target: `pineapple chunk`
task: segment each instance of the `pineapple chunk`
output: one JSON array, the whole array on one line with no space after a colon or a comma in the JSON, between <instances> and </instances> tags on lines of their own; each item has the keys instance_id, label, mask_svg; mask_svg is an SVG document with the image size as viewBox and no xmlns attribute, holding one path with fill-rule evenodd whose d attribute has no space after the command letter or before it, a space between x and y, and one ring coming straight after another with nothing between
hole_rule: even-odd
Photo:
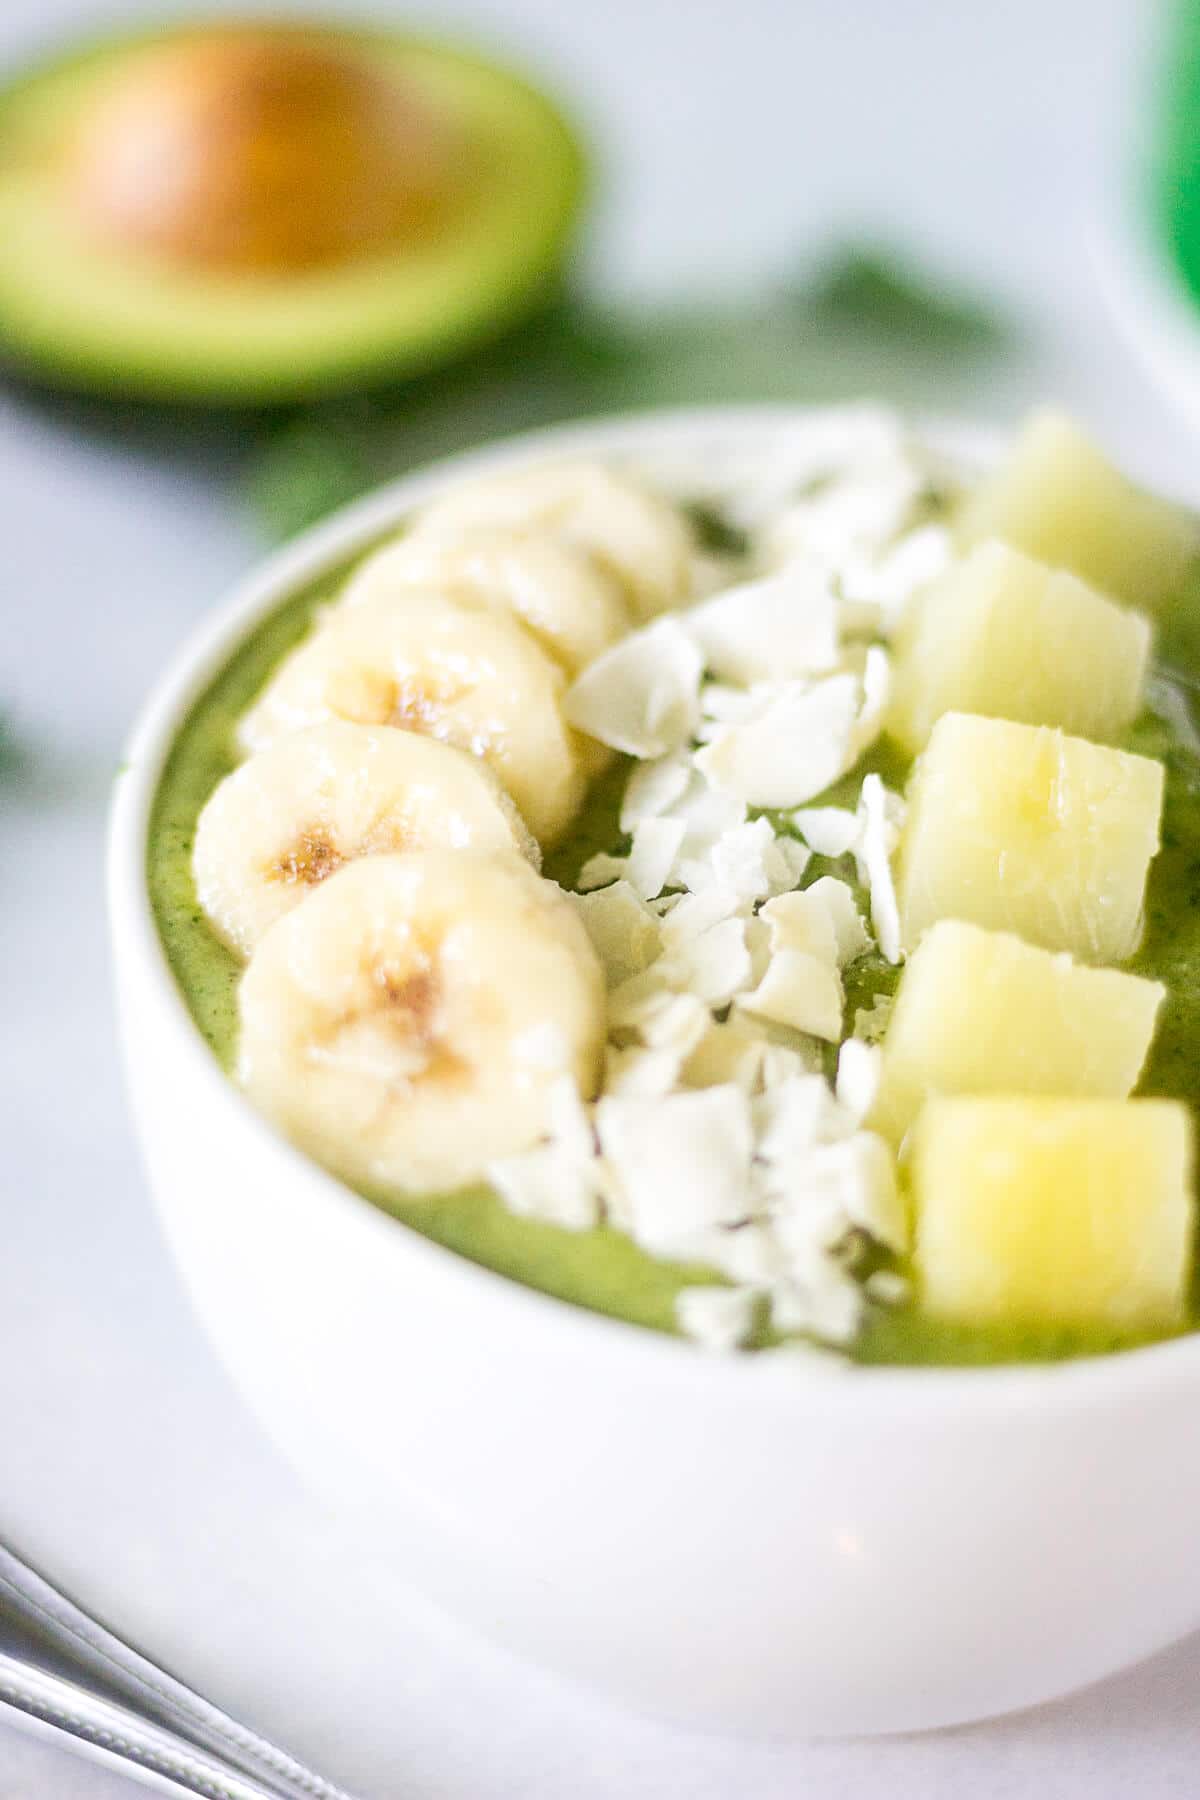
<instances>
[{"instance_id":1,"label":"pineapple chunk","mask_svg":"<svg viewBox=\"0 0 1200 1800\"><path fill-rule=\"evenodd\" d=\"M1165 770L1157 761L1092 744L1051 729L949 712L938 721L910 782L908 815L899 850L898 889L903 941L912 949L928 926L940 918L959 918L994 930L1011 931L1049 950L1066 950L1091 963L1120 962L1138 947L1148 866L1158 847Z\"/></svg>"},{"instance_id":2,"label":"pineapple chunk","mask_svg":"<svg viewBox=\"0 0 1200 1800\"><path fill-rule=\"evenodd\" d=\"M909 1175L915 1213L915 1265L924 1308L933 1315L980 1324L1051 1325L1136 1331L1172 1328L1183 1321L1193 1230L1191 1122L1183 1104L1161 1100L957 1098L929 1102L913 1128Z\"/></svg>"},{"instance_id":3,"label":"pineapple chunk","mask_svg":"<svg viewBox=\"0 0 1200 1800\"><path fill-rule=\"evenodd\" d=\"M963 548L996 537L1046 563L1069 570L1113 597L1153 612L1174 595L1200 545L1196 521L1186 510L1138 489L1116 470L1068 418L1051 409L1039 409L1029 416L1007 461L966 499L957 521L956 535Z\"/></svg>"},{"instance_id":4,"label":"pineapple chunk","mask_svg":"<svg viewBox=\"0 0 1200 1800\"><path fill-rule=\"evenodd\" d=\"M891 734L912 753L923 747L937 718L951 710L991 715L1037 725L1054 725L1080 736L1110 742L1121 738L1140 710L1152 635L1148 622L1138 613L1117 606L1069 573L1053 570L996 541L977 547L922 597L908 620L895 663L895 696L887 725Z\"/></svg>"},{"instance_id":5,"label":"pineapple chunk","mask_svg":"<svg viewBox=\"0 0 1200 1800\"><path fill-rule=\"evenodd\" d=\"M940 1095L997 1093L1125 1098L1136 1084L1152 1038L1164 988L1159 984L1121 971L1080 966L1063 954L1032 947L1016 937L948 919L931 926L905 969L884 1037L881 1084L871 1125L898 1143L927 1098Z\"/></svg>"}]
</instances>

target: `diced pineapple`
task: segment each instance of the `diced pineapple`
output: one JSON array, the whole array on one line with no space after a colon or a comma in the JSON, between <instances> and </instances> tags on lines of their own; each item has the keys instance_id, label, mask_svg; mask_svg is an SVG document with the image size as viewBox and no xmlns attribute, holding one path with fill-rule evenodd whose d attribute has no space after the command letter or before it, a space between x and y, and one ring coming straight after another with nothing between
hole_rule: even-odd
<instances>
[{"instance_id":1,"label":"diced pineapple","mask_svg":"<svg viewBox=\"0 0 1200 1800\"><path fill-rule=\"evenodd\" d=\"M995 537L1053 566L1069 569L1107 594L1148 611L1158 610L1176 591L1200 544L1196 520L1185 510L1137 488L1117 470L1070 420L1052 409L1039 409L1029 416L1007 461L966 499L957 521L956 536L964 548Z\"/></svg>"},{"instance_id":2,"label":"diced pineapple","mask_svg":"<svg viewBox=\"0 0 1200 1800\"><path fill-rule=\"evenodd\" d=\"M871 1124L898 1143L927 1098L941 1095L1002 1094L1127 1097L1135 1086L1148 1050L1165 990L1160 984L1119 971L1081 966L1066 955L1032 947L1016 937L948 919L931 926L904 970L884 1038L881 1084Z\"/></svg>"},{"instance_id":3,"label":"diced pineapple","mask_svg":"<svg viewBox=\"0 0 1200 1800\"><path fill-rule=\"evenodd\" d=\"M915 1263L922 1303L930 1314L966 1322L1139 1330L1169 1329L1183 1320L1193 1229L1191 1124L1187 1109L1180 1103L1161 1100L959 1098L930 1101L912 1129L909 1176L915 1216Z\"/></svg>"},{"instance_id":4,"label":"diced pineapple","mask_svg":"<svg viewBox=\"0 0 1200 1800\"><path fill-rule=\"evenodd\" d=\"M1152 634L1148 622L1137 612L1119 607L1069 573L1054 570L996 541L978 546L920 599L906 625L894 664L894 696L888 722L889 733L913 753L923 746L936 719L950 709L1062 728L1097 741L1116 741L1128 728L1140 709Z\"/></svg>"},{"instance_id":5,"label":"diced pineapple","mask_svg":"<svg viewBox=\"0 0 1200 1800\"><path fill-rule=\"evenodd\" d=\"M1158 845L1165 770L1158 761L1095 745L1050 729L950 712L939 720L910 780L908 816L899 848L898 891L904 944L913 949L927 927L940 918L958 918L998 931L1011 931L1049 950L1067 950L1091 963L1119 962L1131 955L1139 942L1147 870Z\"/></svg>"}]
</instances>

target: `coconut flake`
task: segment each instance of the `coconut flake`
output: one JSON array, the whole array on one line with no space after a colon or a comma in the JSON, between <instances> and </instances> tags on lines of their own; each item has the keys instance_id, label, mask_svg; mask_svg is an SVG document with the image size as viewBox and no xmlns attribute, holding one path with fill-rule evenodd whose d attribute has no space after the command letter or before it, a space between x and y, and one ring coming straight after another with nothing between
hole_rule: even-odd
<instances>
[{"instance_id":1,"label":"coconut flake","mask_svg":"<svg viewBox=\"0 0 1200 1800\"><path fill-rule=\"evenodd\" d=\"M765 1056L770 1046L760 1022L734 1011L726 1021L716 1021L709 1016L706 1029L692 1049L683 1067L683 1077L690 1087L707 1088L734 1084L750 1094L758 1084Z\"/></svg>"},{"instance_id":2,"label":"coconut flake","mask_svg":"<svg viewBox=\"0 0 1200 1800\"><path fill-rule=\"evenodd\" d=\"M745 822L747 815L746 804L739 795L720 785L711 783L698 768L693 767L689 788L670 808L671 816L683 820L686 827L681 856L696 858L705 856L719 839Z\"/></svg>"},{"instance_id":3,"label":"coconut flake","mask_svg":"<svg viewBox=\"0 0 1200 1800\"><path fill-rule=\"evenodd\" d=\"M745 925L745 939L751 963L752 977L748 985L756 986L766 974L772 953L772 942L769 924L760 912L748 918Z\"/></svg>"},{"instance_id":4,"label":"coconut flake","mask_svg":"<svg viewBox=\"0 0 1200 1800\"><path fill-rule=\"evenodd\" d=\"M602 1151L622 1193L631 1236L654 1255L689 1257L713 1228L736 1223L745 1216L748 1203L752 1134L748 1099L739 1089L731 1085L657 1099L604 1097L595 1111Z\"/></svg>"},{"instance_id":5,"label":"coconut flake","mask_svg":"<svg viewBox=\"0 0 1200 1800\"><path fill-rule=\"evenodd\" d=\"M512 1213L576 1231L588 1230L599 1222L599 1194L588 1167L551 1143L492 1163L487 1170L488 1179Z\"/></svg>"},{"instance_id":6,"label":"coconut flake","mask_svg":"<svg viewBox=\"0 0 1200 1800\"><path fill-rule=\"evenodd\" d=\"M741 454L731 465L714 466L712 473L722 481L717 497L725 496L725 507L732 522L755 531L772 519L804 489L836 479L863 464L873 468L903 456L905 440L902 424L895 414L874 406L841 406L818 411L776 436L758 454Z\"/></svg>"},{"instance_id":7,"label":"coconut flake","mask_svg":"<svg viewBox=\"0 0 1200 1800\"><path fill-rule=\"evenodd\" d=\"M568 690L563 704L566 717L575 728L623 753L642 758L658 758L682 745L694 732L699 722L699 686L704 664L698 648L674 618L662 618L641 631L628 635L592 662Z\"/></svg>"},{"instance_id":8,"label":"coconut flake","mask_svg":"<svg viewBox=\"0 0 1200 1800\"><path fill-rule=\"evenodd\" d=\"M813 1074L819 1067L819 1055L815 1050L807 1057L800 1050L788 1045L768 1042L762 1056L760 1078L764 1094L769 1093L786 1083Z\"/></svg>"},{"instance_id":9,"label":"coconut flake","mask_svg":"<svg viewBox=\"0 0 1200 1800\"><path fill-rule=\"evenodd\" d=\"M767 1220L753 1219L739 1225L713 1232L705 1251L705 1261L734 1283L752 1288L762 1294L786 1276L787 1260Z\"/></svg>"},{"instance_id":10,"label":"coconut flake","mask_svg":"<svg viewBox=\"0 0 1200 1800\"><path fill-rule=\"evenodd\" d=\"M632 1031L640 1034L644 1022L655 1015L665 1001L679 997L668 979L669 970L666 958L660 956L650 966L619 983L609 993L607 1015L610 1034Z\"/></svg>"},{"instance_id":11,"label":"coconut flake","mask_svg":"<svg viewBox=\"0 0 1200 1800\"><path fill-rule=\"evenodd\" d=\"M859 683L855 676L843 673L811 686L798 682L767 684L755 690L756 713L744 723L719 727L709 744L695 756L697 765L715 785L730 789L749 805L780 808L800 805L832 784L850 764L853 733L859 710Z\"/></svg>"},{"instance_id":12,"label":"coconut flake","mask_svg":"<svg viewBox=\"0 0 1200 1800\"><path fill-rule=\"evenodd\" d=\"M622 800L619 822L622 833L631 834L642 819L658 817L669 810L683 798L694 778L689 759L680 753L639 764L630 774Z\"/></svg>"},{"instance_id":13,"label":"coconut flake","mask_svg":"<svg viewBox=\"0 0 1200 1800\"><path fill-rule=\"evenodd\" d=\"M814 956L833 969L838 965L838 942L831 914L814 889L779 896L763 906L759 916L769 927L771 949L774 954L790 949Z\"/></svg>"},{"instance_id":14,"label":"coconut flake","mask_svg":"<svg viewBox=\"0 0 1200 1800\"><path fill-rule=\"evenodd\" d=\"M914 596L944 573L953 559L953 543L949 531L941 525L930 524L905 532L882 556L852 568L843 575L842 588L846 599L871 605L878 613L886 630L892 630L903 616Z\"/></svg>"},{"instance_id":15,"label":"coconut flake","mask_svg":"<svg viewBox=\"0 0 1200 1800\"><path fill-rule=\"evenodd\" d=\"M492 1163L486 1173L510 1211L574 1230L587 1230L599 1222L600 1192L596 1177L595 1140L592 1127L574 1080L564 1076L552 1084L548 1098L549 1142Z\"/></svg>"},{"instance_id":16,"label":"coconut flake","mask_svg":"<svg viewBox=\"0 0 1200 1800\"><path fill-rule=\"evenodd\" d=\"M882 1067L882 1053L874 1046L852 1036L842 1044L838 1059L835 1091L838 1102L857 1125L861 1125L874 1106L879 1090Z\"/></svg>"},{"instance_id":17,"label":"coconut flake","mask_svg":"<svg viewBox=\"0 0 1200 1800\"><path fill-rule=\"evenodd\" d=\"M859 838L860 823L856 813L846 809L834 807L801 808L791 815L791 820L813 853L835 859L850 852Z\"/></svg>"},{"instance_id":18,"label":"coconut flake","mask_svg":"<svg viewBox=\"0 0 1200 1800\"><path fill-rule=\"evenodd\" d=\"M745 939L745 924L741 918L730 918L682 942L664 959L671 985L681 990L693 993L712 1007L726 1004L751 982L753 970Z\"/></svg>"},{"instance_id":19,"label":"coconut flake","mask_svg":"<svg viewBox=\"0 0 1200 1800\"><path fill-rule=\"evenodd\" d=\"M662 941L668 950L673 951L725 920L735 917L744 910L744 903L735 889L713 882L703 893L685 895L661 921Z\"/></svg>"},{"instance_id":20,"label":"coconut flake","mask_svg":"<svg viewBox=\"0 0 1200 1800\"><path fill-rule=\"evenodd\" d=\"M880 553L904 531L925 488L925 473L896 445L882 456L823 486L820 491L795 503L782 514L767 535L766 552L773 565L800 555L826 560L837 568L856 553Z\"/></svg>"},{"instance_id":21,"label":"coconut flake","mask_svg":"<svg viewBox=\"0 0 1200 1800\"><path fill-rule=\"evenodd\" d=\"M762 817L729 830L713 844L707 859L707 866L715 884L730 888L748 903L790 892L796 887L811 859L808 850L794 838L776 835L769 821ZM694 873L696 865L689 862L688 866Z\"/></svg>"},{"instance_id":22,"label":"coconut flake","mask_svg":"<svg viewBox=\"0 0 1200 1800\"><path fill-rule=\"evenodd\" d=\"M781 1333L804 1332L832 1344L850 1344L860 1331L863 1309L863 1297L857 1283L830 1264L819 1278L809 1283L796 1281L781 1283L773 1289L771 1297L771 1323Z\"/></svg>"},{"instance_id":23,"label":"coconut flake","mask_svg":"<svg viewBox=\"0 0 1200 1800\"><path fill-rule=\"evenodd\" d=\"M605 1056L604 1092L608 1094L663 1097L678 1084L685 1052L671 1047L647 1048L641 1045L633 1045L625 1048L608 1047Z\"/></svg>"},{"instance_id":24,"label":"coconut flake","mask_svg":"<svg viewBox=\"0 0 1200 1800\"><path fill-rule=\"evenodd\" d=\"M806 889L777 896L762 907L758 917L769 925L772 950L794 949L816 956L833 967L844 966L868 949L870 940L848 884L831 877L823 877Z\"/></svg>"},{"instance_id":25,"label":"coconut flake","mask_svg":"<svg viewBox=\"0 0 1200 1800\"><path fill-rule=\"evenodd\" d=\"M662 921L663 952L651 966L620 983L609 995L609 1030L635 1029L660 1006L665 995L689 995L711 1006L723 1006L752 981L753 970L745 939L745 920L734 913L737 901L714 891L703 895L689 896ZM691 901L704 904L702 915L685 911Z\"/></svg>"},{"instance_id":26,"label":"coconut flake","mask_svg":"<svg viewBox=\"0 0 1200 1800\"><path fill-rule=\"evenodd\" d=\"M607 852L598 852L586 860L579 872L576 882L576 889L580 894L603 888L625 876L627 869L627 859L615 856Z\"/></svg>"},{"instance_id":27,"label":"coconut flake","mask_svg":"<svg viewBox=\"0 0 1200 1800\"><path fill-rule=\"evenodd\" d=\"M860 878L870 895L872 927L884 958L894 964L899 963L902 955L899 909L890 857L898 839L897 810L901 804L897 796L889 796L878 774L871 773L864 779L859 800L860 839L855 851Z\"/></svg>"},{"instance_id":28,"label":"coconut flake","mask_svg":"<svg viewBox=\"0 0 1200 1800\"><path fill-rule=\"evenodd\" d=\"M710 681L702 690L701 699L702 724L697 736L703 741L711 739L717 725L742 723L754 715L758 703L752 689L730 686Z\"/></svg>"},{"instance_id":29,"label":"coconut flake","mask_svg":"<svg viewBox=\"0 0 1200 1800\"><path fill-rule=\"evenodd\" d=\"M710 1023L711 1016L708 1007L694 995L663 993L651 1008L647 1009L638 1027L640 1037L647 1046L678 1051L687 1056L701 1040Z\"/></svg>"},{"instance_id":30,"label":"coconut flake","mask_svg":"<svg viewBox=\"0 0 1200 1800\"><path fill-rule=\"evenodd\" d=\"M863 1285L867 1297L878 1304L891 1307L904 1305L910 1300L912 1292L910 1281L894 1270L878 1269L868 1275Z\"/></svg>"},{"instance_id":31,"label":"coconut flake","mask_svg":"<svg viewBox=\"0 0 1200 1800\"><path fill-rule=\"evenodd\" d=\"M601 890L570 896L604 967L608 984L615 986L649 966L661 949L660 923L628 880L619 880Z\"/></svg>"},{"instance_id":32,"label":"coconut flake","mask_svg":"<svg viewBox=\"0 0 1200 1800\"><path fill-rule=\"evenodd\" d=\"M877 740L882 730L891 694L891 668L889 656L880 646L872 645L867 649L862 676L862 705L854 728L853 743L856 758L863 755Z\"/></svg>"},{"instance_id":33,"label":"coconut flake","mask_svg":"<svg viewBox=\"0 0 1200 1800\"><path fill-rule=\"evenodd\" d=\"M708 1286L687 1288L680 1291L676 1300L676 1315L680 1328L685 1335L708 1350L727 1353L742 1346L753 1331L758 1298L751 1288Z\"/></svg>"},{"instance_id":34,"label":"coconut flake","mask_svg":"<svg viewBox=\"0 0 1200 1800\"><path fill-rule=\"evenodd\" d=\"M677 818L647 817L640 820L634 828L627 870L628 881L640 896L647 901L657 897L670 880L686 831L685 822Z\"/></svg>"},{"instance_id":35,"label":"coconut flake","mask_svg":"<svg viewBox=\"0 0 1200 1800\"><path fill-rule=\"evenodd\" d=\"M767 864L774 847L775 835L769 821L761 817L734 828L718 839L709 855L716 879L735 892L743 902L751 904L768 896L773 885Z\"/></svg>"},{"instance_id":36,"label":"coconut flake","mask_svg":"<svg viewBox=\"0 0 1200 1800\"><path fill-rule=\"evenodd\" d=\"M587 1160L594 1157L596 1149L595 1136L589 1113L582 1100L578 1086L571 1076L561 1076L550 1086L547 1104L547 1116L552 1141L566 1153L580 1160Z\"/></svg>"},{"instance_id":37,"label":"coconut flake","mask_svg":"<svg viewBox=\"0 0 1200 1800\"><path fill-rule=\"evenodd\" d=\"M767 1189L774 1228L793 1259L793 1274L818 1252L830 1252L852 1227L862 1230L887 1247L900 1252L907 1244L907 1222L897 1183L893 1155L884 1141L872 1132L860 1131L822 1143L805 1143L796 1131L784 1153L769 1159Z\"/></svg>"},{"instance_id":38,"label":"coconut flake","mask_svg":"<svg viewBox=\"0 0 1200 1800\"><path fill-rule=\"evenodd\" d=\"M804 1074L781 1083L756 1103L756 1122L759 1130L758 1153L768 1164L786 1164L807 1153L815 1144L834 1141L845 1134L846 1120L826 1080L820 1074Z\"/></svg>"},{"instance_id":39,"label":"coconut flake","mask_svg":"<svg viewBox=\"0 0 1200 1800\"><path fill-rule=\"evenodd\" d=\"M813 1151L804 1164L803 1177L810 1192L818 1191L841 1210L852 1225L860 1228L888 1248L900 1252L906 1248L907 1228L904 1209L897 1185L894 1159L888 1145L873 1132L859 1131L839 1143L824 1145Z\"/></svg>"},{"instance_id":40,"label":"coconut flake","mask_svg":"<svg viewBox=\"0 0 1200 1800\"><path fill-rule=\"evenodd\" d=\"M837 601L825 570L819 565L797 562L766 578L727 589L683 614L682 623L702 652L707 668L721 680L746 686L755 682L827 672L838 663Z\"/></svg>"},{"instance_id":41,"label":"coconut flake","mask_svg":"<svg viewBox=\"0 0 1200 1800\"><path fill-rule=\"evenodd\" d=\"M714 888L735 893L744 908L795 883L791 872L795 862L777 850L775 834L768 820L760 818L737 825L717 838L703 857L683 858L678 865L678 877L692 892L703 893Z\"/></svg>"},{"instance_id":42,"label":"coconut flake","mask_svg":"<svg viewBox=\"0 0 1200 1800\"><path fill-rule=\"evenodd\" d=\"M870 949L871 939L849 884L835 877L820 877L805 891L824 912L830 923L835 938L837 961L844 968Z\"/></svg>"},{"instance_id":43,"label":"coconut flake","mask_svg":"<svg viewBox=\"0 0 1200 1800\"><path fill-rule=\"evenodd\" d=\"M738 1006L757 1015L830 1042L836 1042L841 1034L844 998L838 970L823 958L800 950L784 949L773 953L765 975L753 990L736 995Z\"/></svg>"},{"instance_id":44,"label":"coconut flake","mask_svg":"<svg viewBox=\"0 0 1200 1800\"><path fill-rule=\"evenodd\" d=\"M772 885L772 897L793 890L798 884L807 870L812 854L808 847L793 836L785 833L776 836L771 855L768 860L768 871Z\"/></svg>"}]
</instances>

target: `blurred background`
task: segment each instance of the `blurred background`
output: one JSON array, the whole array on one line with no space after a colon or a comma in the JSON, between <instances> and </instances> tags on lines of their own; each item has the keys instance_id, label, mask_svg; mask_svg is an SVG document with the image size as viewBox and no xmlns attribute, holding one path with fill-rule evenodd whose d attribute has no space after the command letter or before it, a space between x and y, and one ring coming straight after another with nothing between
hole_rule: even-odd
<instances>
[{"instance_id":1,"label":"blurred background","mask_svg":"<svg viewBox=\"0 0 1200 1800\"><path fill-rule=\"evenodd\" d=\"M378 139L360 164L371 195L396 141L426 185L356 239L355 159L317 158L310 242L260 242L249 200L243 239L223 243L211 222L242 218L237 156L225 167L208 134L228 67L150 99L123 51L101 51L107 111L91 115L87 81L50 72L0 103L0 909L4 1245L0 1260L0 1534L181 1675L372 1796L781 1796L804 1792L1083 1796L1192 1792L1200 1644L1048 1713L924 1743L787 1749L707 1744L621 1718L471 1642L387 1587L277 1464L198 1337L158 1238L126 1124L109 1003L102 892L102 823L124 736L146 688L188 630L265 548L376 481L437 453L564 416L649 404L881 395L914 410L1005 422L1042 396L1070 407L1133 472L1185 498L1200 499L1200 323L1194 316L1193 48L1200 9L1141 0L1009 0L1002 8L913 0L477 0L347 7L325 0L320 19L369 21L375 66L389 69L388 33L429 34L521 71L562 113L527 209L512 205L489 236L487 181L457 135L453 83L439 119L379 112L337 62L299 71L321 120L362 115ZM0 78L116 31L156 33L191 16L185 7L3 0ZM123 1786L0 1729L0 1795L115 1796ZM442 284L405 332L396 323L445 178L450 227L473 218L486 264L448 254ZM274 298L299 283L338 289L337 306L273 373L252 345L275 337ZM358 303L358 261L397 268L397 311ZM172 194L191 195L193 231L173 236ZM462 321L452 344L436 328L451 312Z\"/></svg>"}]
</instances>

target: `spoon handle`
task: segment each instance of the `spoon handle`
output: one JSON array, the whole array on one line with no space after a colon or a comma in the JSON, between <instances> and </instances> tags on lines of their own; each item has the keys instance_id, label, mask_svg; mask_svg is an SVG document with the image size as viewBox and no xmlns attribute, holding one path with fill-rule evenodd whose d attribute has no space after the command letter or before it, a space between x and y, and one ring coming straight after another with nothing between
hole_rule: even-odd
<instances>
[{"instance_id":1,"label":"spoon handle","mask_svg":"<svg viewBox=\"0 0 1200 1800\"><path fill-rule=\"evenodd\" d=\"M351 1800L351 1796L198 1695L110 1633L10 1551L0 1546L0 1706L105 1760L130 1763L161 1780L162 1791L192 1793L210 1800Z\"/></svg>"}]
</instances>

